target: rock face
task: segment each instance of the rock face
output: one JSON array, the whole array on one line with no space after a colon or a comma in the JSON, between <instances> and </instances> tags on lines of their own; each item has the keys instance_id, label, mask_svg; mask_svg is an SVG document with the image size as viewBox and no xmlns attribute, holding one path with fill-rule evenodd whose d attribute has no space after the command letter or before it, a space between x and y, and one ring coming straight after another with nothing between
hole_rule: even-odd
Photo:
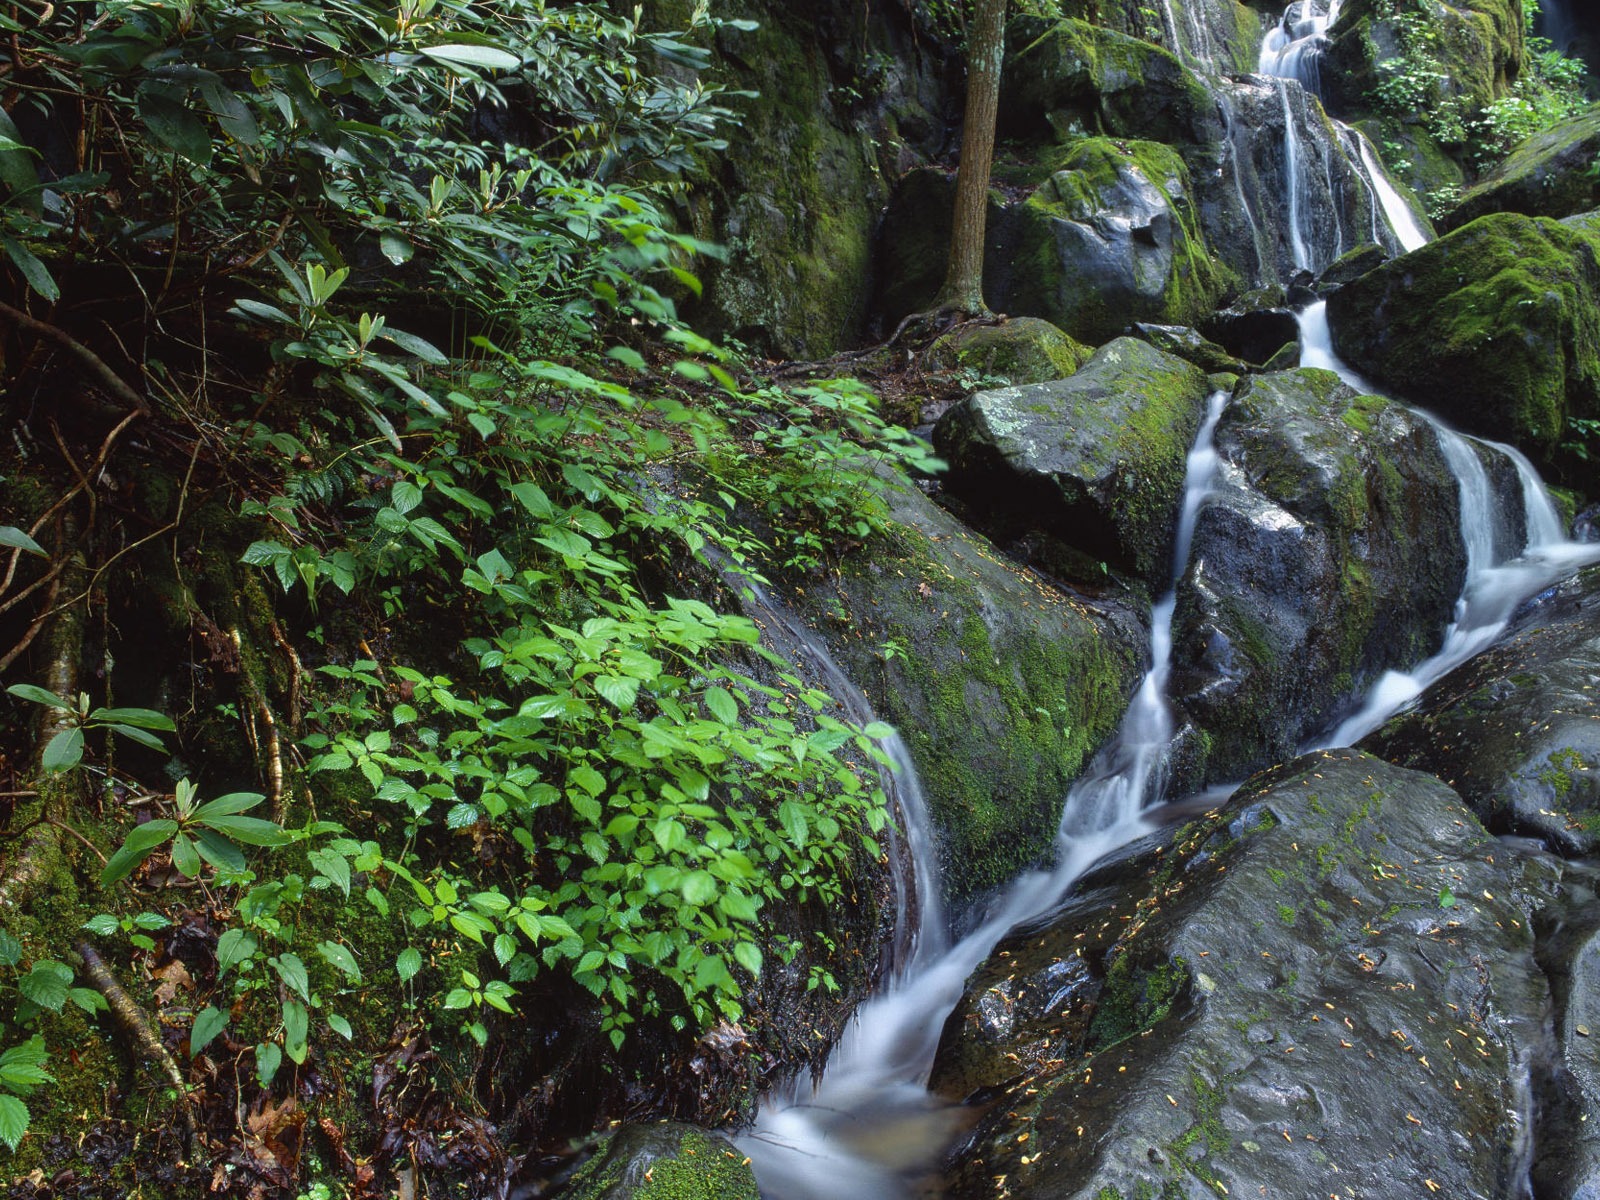
<instances>
[{"instance_id":1,"label":"rock face","mask_svg":"<svg viewBox=\"0 0 1600 1200\"><path fill-rule=\"evenodd\" d=\"M1173 694L1201 732L1205 782L1229 781L1284 759L1388 668L1413 664L1437 648L1465 575L1465 553L1459 533L1459 494L1432 426L1404 407L1375 396L1360 396L1329 371L1300 369L1246 379L1216 429L1222 465L1213 495L1201 513L1175 616Z\"/></svg>"},{"instance_id":2,"label":"rock face","mask_svg":"<svg viewBox=\"0 0 1600 1200\"><path fill-rule=\"evenodd\" d=\"M1492 212L1515 212L1530 216L1563 218L1593 209L1600 201L1600 182L1589 170L1600 151L1600 105L1523 142L1492 172L1467 192L1446 220L1449 227L1457 228Z\"/></svg>"},{"instance_id":3,"label":"rock face","mask_svg":"<svg viewBox=\"0 0 1600 1200\"><path fill-rule=\"evenodd\" d=\"M1363 747L1399 765L1427 770L1448 781L1491 828L1539 837L1562 853L1588 855L1600 847L1600 570L1591 569L1565 585L1534 616L1535 623L1434 683L1415 708L1398 716L1363 742Z\"/></svg>"},{"instance_id":4,"label":"rock face","mask_svg":"<svg viewBox=\"0 0 1600 1200\"><path fill-rule=\"evenodd\" d=\"M996 324L967 324L940 338L928 351L930 365L992 377L1000 377L1012 384L1040 383L1068 377L1093 353L1055 326L1039 318L1019 317Z\"/></svg>"},{"instance_id":5,"label":"rock face","mask_svg":"<svg viewBox=\"0 0 1600 1200\"><path fill-rule=\"evenodd\" d=\"M1049 854L1067 790L1098 746L1112 734L1142 673L1145 635L1131 606L1069 600L1007 559L903 481L885 488L893 532L843 559L829 589L810 586L797 603L878 712L899 728L916 764L939 835L947 893L963 900L997 885Z\"/></svg>"},{"instance_id":6,"label":"rock face","mask_svg":"<svg viewBox=\"0 0 1600 1200\"><path fill-rule=\"evenodd\" d=\"M1174 531L1181 498L1186 454L1199 426L1209 386L1205 375L1193 365L1130 337L1104 345L1072 378L1051 383L978 392L947 412L935 428L935 445L950 464L946 486L1007 531L1041 530L1080 550L1138 575L1158 591L1170 578Z\"/></svg>"},{"instance_id":7,"label":"rock face","mask_svg":"<svg viewBox=\"0 0 1600 1200\"><path fill-rule=\"evenodd\" d=\"M1217 813L1181 829L1165 852L1091 879L1048 928L1009 942L976 976L946 1028L933 1083L954 1099L980 1092L986 1112L959 1156L952 1196L992 1196L997 1175L1012 1197L1087 1200L1142 1196L1313 1197L1327 1194L1504 1197L1527 1166L1530 1060L1541 1042L1548 991L1535 961L1531 909L1556 891L1557 872L1542 860L1506 852L1442 782L1351 751L1310 755L1252 781Z\"/></svg>"},{"instance_id":8,"label":"rock face","mask_svg":"<svg viewBox=\"0 0 1600 1200\"><path fill-rule=\"evenodd\" d=\"M1560 221L1503 213L1483 217L1344 286L1330 298L1328 310L1336 348L1345 360L1360 363L1370 378L1470 431L1518 445L1534 457L1548 462L1565 434L1568 418L1600 415L1600 213Z\"/></svg>"},{"instance_id":9,"label":"rock face","mask_svg":"<svg viewBox=\"0 0 1600 1200\"><path fill-rule=\"evenodd\" d=\"M573 1178L562 1195L571 1200L758 1200L758 1190L748 1159L722 1134L683 1124L665 1123L650 1125L627 1125L606 1137L594 1155Z\"/></svg>"}]
</instances>

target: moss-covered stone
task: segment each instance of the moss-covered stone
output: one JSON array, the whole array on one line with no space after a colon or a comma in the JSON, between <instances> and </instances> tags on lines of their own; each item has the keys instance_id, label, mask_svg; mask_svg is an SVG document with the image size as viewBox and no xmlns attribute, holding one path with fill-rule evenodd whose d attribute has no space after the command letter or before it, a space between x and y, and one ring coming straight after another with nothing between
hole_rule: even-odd
<instances>
[{"instance_id":1,"label":"moss-covered stone","mask_svg":"<svg viewBox=\"0 0 1600 1200\"><path fill-rule=\"evenodd\" d=\"M1216 429L1222 472L1197 522L1189 571L1180 584L1174 629L1173 694L1204 734L1202 778L1211 783L1235 779L1286 757L1389 668L1410 666L1438 647L1464 578L1457 489L1432 426L1403 406L1352 390L1329 371L1299 369L1249 377L1239 389Z\"/></svg>"},{"instance_id":2,"label":"moss-covered stone","mask_svg":"<svg viewBox=\"0 0 1600 1200\"><path fill-rule=\"evenodd\" d=\"M758 1190L748 1159L723 1135L688 1125L666 1123L651 1125L628 1125L606 1136L592 1158L576 1174L561 1194L569 1200L758 1200Z\"/></svg>"},{"instance_id":3,"label":"moss-covered stone","mask_svg":"<svg viewBox=\"0 0 1600 1200\"><path fill-rule=\"evenodd\" d=\"M1305 1197L1338 1194L1499 1196L1508 1149L1532 1115L1505 1101L1526 1079L1527 1056L1544 1032L1549 991L1534 959L1533 912L1557 887L1550 867L1495 844L1451 790L1430 777L1343 750L1308 756L1250 782L1222 808L1090 873L1045 928L1009 938L977 973L945 1029L932 1084L950 1098L981 1097L979 1124L957 1153L950 1193L991 1195L997 1175L1017 1200L1242 1196Z\"/></svg>"},{"instance_id":4,"label":"moss-covered stone","mask_svg":"<svg viewBox=\"0 0 1600 1200\"><path fill-rule=\"evenodd\" d=\"M1462 196L1460 203L1449 213L1446 225L1457 228L1491 212L1515 212L1531 216L1566 217L1593 209L1600 201L1600 179L1593 166L1600 153L1600 104L1522 143L1492 172Z\"/></svg>"},{"instance_id":5,"label":"moss-covered stone","mask_svg":"<svg viewBox=\"0 0 1600 1200\"><path fill-rule=\"evenodd\" d=\"M1138 575L1159 592L1170 578L1174 535L1188 448L1199 426L1209 383L1195 366L1133 338L1120 338L1103 347L1070 379L1027 387L998 389L975 394L946 413L935 428L935 444L951 464L946 486L969 502L981 522L994 522L997 528L1041 530L1078 549Z\"/></svg>"},{"instance_id":6,"label":"moss-covered stone","mask_svg":"<svg viewBox=\"0 0 1600 1200\"><path fill-rule=\"evenodd\" d=\"M1045 382L1070 376L1093 352L1048 322L1038 318L1020 317L993 324L968 324L940 338L928 351L928 365L950 370L971 372L990 379L1002 379L1015 385Z\"/></svg>"},{"instance_id":7,"label":"moss-covered stone","mask_svg":"<svg viewBox=\"0 0 1600 1200\"><path fill-rule=\"evenodd\" d=\"M1554 220L1501 212L1481 218L1345 286L1330 298L1328 310L1336 348L1347 361L1359 363L1368 377L1473 432L1508 441L1547 463L1563 438L1569 418L1600 416L1600 215Z\"/></svg>"},{"instance_id":8,"label":"moss-covered stone","mask_svg":"<svg viewBox=\"0 0 1600 1200\"><path fill-rule=\"evenodd\" d=\"M967 899L1001 883L1050 854L1064 796L1095 750L1112 734L1142 673L1143 632L1129 607L1065 596L1011 562L901 479L883 484L891 518L889 532L842 559L829 587L810 586L795 600L878 712L898 727L917 767L938 834L946 890L953 899Z\"/></svg>"}]
</instances>

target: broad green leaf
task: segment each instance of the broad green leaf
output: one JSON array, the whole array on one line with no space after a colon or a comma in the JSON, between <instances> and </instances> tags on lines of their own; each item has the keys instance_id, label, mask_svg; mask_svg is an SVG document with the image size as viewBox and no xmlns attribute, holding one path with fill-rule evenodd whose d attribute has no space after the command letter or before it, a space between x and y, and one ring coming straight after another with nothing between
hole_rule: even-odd
<instances>
[{"instance_id":1,"label":"broad green leaf","mask_svg":"<svg viewBox=\"0 0 1600 1200\"><path fill-rule=\"evenodd\" d=\"M239 792L221 796L198 807L193 814L194 819L201 819L215 815L228 815L241 813L258 806L265 801L266 797L258 793Z\"/></svg>"},{"instance_id":2,"label":"broad green leaf","mask_svg":"<svg viewBox=\"0 0 1600 1200\"><path fill-rule=\"evenodd\" d=\"M29 1112L26 1104L15 1096L0 1094L0 1140L12 1151L16 1150L29 1126Z\"/></svg>"},{"instance_id":3,"label":"broad green leaf","mask_svg":"<svg viewBox=\"0 0 1600 1200\"><path fill-rule=\"evenodd\" d=\"M160 712L139 708L97 708L90 713L90 720L116 723L146 729L164 731L175 731L176 727L171 718Z\"/></svg>"},{"instance_id":4,"label":"broad green leaf","mask_svg":"<svg viewBox=\"0 0 1600 1200\"><path fill-rule=\"evenodd\" d=\"M330 940L319 943L317 947L319 954L337 970L352 981L359 982L361 978L360 968L352 952L342 944Z\"/></svg>"},{"instance_id":5,"label":"broad green leaf","mask_svg":"<svg viewBox=\"0 0 1600 1200\"><path fill-rule=\"evenodd\" d=\"M173 839L171 855L173 866L186 878L195 878L201 870L201 860L194 841L187 834L180 831Z\"/></svg>"},{"instance_id":6,"label":"broad green leaf","mask_svg":"<svg viewBox=\"0 0 1600 1200\"><path fill-rule=\"evenodd\" d=\"M729 692L719 687L712 687L705 692L704 699L713 716L724 725L735 725L738 720L738 703Z\"/></svg>"},{"instance_id":7,"label":"broad green leaf","mask_svg":"<svg viewBox=\"0 0 1600 1200\"><path fill-rule=\"evenodd\" d=\"M237 872L244 870L247 864L242 851L229 840L213 830L205 828L192 829L200 857L220 871Z\"/></svg>"},{"instance_id":8,"label":"broad green leaf","mask_svg":"<svg viewBox=\"0 0 1600 1200\"><path fill-rule=\"evenodd\" d=\"M308 1002L310 997L308 972L303 960L293 953L286 953L269 960L283 982L295 994Z\"/></svg>"},{"instance_id":9,"label":"broad green leaf","mask_svg":"<svg viewBox=\"0 0 1600 1200\"><path fill-rule=\"evenodd\" d=\"M472 996L468 990L458 987L450 991L444 998L442 1007L447 1010L453 1010L466 1008L472 1005Z\"/></svg>"},{"instance_id":10,"label":"broad green leaf","mask_svg":"<svg viewBox=\"0 0 1600 1200\"><path fill-rule=\"evenodd\" d=\"M717 896L718 886L716 878L709 871L697 870L688 873L680 883L679 890L685 901L693 905L702 906L711 902Z\"/></svg>"},{"instance_id":11,"label":"broad green leaf","mask_svg":"<svg viewBox=\"0 0 1600 1200\"><path fill-rule=\"evenodd\" d=\"M594 676L593 684L597 692L620 711L626 712L634 706L640 686L638 679L611 675Z\"/></svg>"},{"instance_id":12,"label":"broad green leaf","mask_svg":"<svg viewBox=\"0 0 1600 1200\"><path fill-rule=\"evenodd\" d=\"M83 757L84 737L81 729L75 726L57 732L47 744L41 756L41 767L48 772L63 772L77 766Z\"/></svg>"},{"instance_id":13,"label":"broad green leaf","mask_svg":"<svg viewBox=\"0 0 1600 1200\"><path fill-rule=\"evenodd\" d=\"M7 687L7 692L20 698L47 705L61 710L74 711L73 705L67 700L43 688L27 684L18 684Z\"/></svg>"},{"instance_id":14,"label":"broad green leaf","mask_svg":"<svg viewBox=\"0 0 1600 1200\"><path fill-rule=\"evenodd\" d=\"M166 91L147 87L138 96L137 104L140 115L153 140L202 167L207 166L212 156L213 145L210 133L203 119Z\"/></svg>"},{"instance_id":15,"label":"broad green leaf","mask_svg":"<svg viewBox=\"0 0 1600 1200\"><path fill-rule=\"evenodd\" d=\"M15 197L21 196L20 201L13 201L26 211L37 214L41 211L40 180L34 160L38 155L27 146L19 130L5 110L0 108L0 138L7 144L0 151L0 182Z\"/></svg>"},{"instance_id":16,"label":"broad green leaf","mask_svg":"<svg viewBox=\"0 0 1600 1200\"><path fill-rule=\"evenodd\" d=\"M348 1020L337 1014L329 1013L326 1018L329 1027L335 1032L348 1041L353 1038L353 1030Z\"/></svg>"},{"instance_id":17,"label":"broad green leaf","mask_svg":"<svg viewBox=\"0 0 1600 1200\"><path fill-rule=\"evenodd\" d=\"M43 262L21 243L10 237L0 237L0 246L21 274L31 289L51 304L60 299L60 288Z\"/></svg>"},{"instance_id":18,"label":"broad green leaf","mask_svg":"<svg viewBox=\"0 0 1600 1200\"><path fill-rule=\"evenodd\" d=\"M283 845L291 839L275 822L257 818L227 814L214 815L203 818L196 814L197 821L236 841L251 845L270 847Z\"/></svg>"},{"instance_id":19,"label":"broad green leaf","mask_svg":"<svg viewBox=\"0 0 1600 1200\"><path fill-rule=\"evenodd\" d=\"M426 362L433 365L444 365L448 363L448 358L428 341L416 335L386 327L379 335Z\"/></svg>"},{"instance_id":20,"label":"broad green leaf","mask_svg":"<svg viewBox=\"0 0 1600 1200\"><path fill-rule=\"evenodd\" d=\"M734 944L732 953L735 960L753 976L759 978L763 965L763 956L761 950L753 942L741 941Z\"/></svg>"},{"instance_id":21,"label":"broad green leaf","mask_svg":"<svg viewBox=\"0 0 1600 1200\"><path fill-rule=\"evenodd\" d=\"M68 995L71 1002L83 1011L91 1015L101 1012L109 1011L109 1004L103 995L95 989L82 987L74 987L69 989Z\"/></svg>"},{"instance_id":22,"label":"broad green leaf","mask_svg":"<svg viewBox=\"0 0 1600 1200\"><path fill-rule=\"evenodd\" d=\"M112 723L104 726L108 730L148 748L166 754L166 746L157 735L144 729L133 726L116 723Z\"/></svg>"},{"instance_id":23,"label":"broad green leaf","mask_svg":"<svg viewBox=\"0 0 1600 1200\"><path fill-rule=\"evenodd\" d=\"M396 965L397 973L402 983L408 982L419 972L422 966L422 957L419 951L413 947L408 947L397 956Z\"/></svg>"},{"instance_id":24,"label":"broad green leaf","mask_svg":"<svg viewBox=\"0 0 1600 1200\"><path fill-rule=\"evenodd\" d=\"M191 1032L190 1047L191 1057L197 1054L219 1035L229 1022L231 1016L227 1011L208 1006L196 1014Z\"/></svg>"},{"instance_id":25,"label":"broad green leaf","mask_svg":"<svg viewBox=\"0 0 1600 1200\"><path fill-rule=\"evenodd\" d=\"M259 947L257 939L247 931L240 929L229 929L223 933L219 939L216 953L219 974L225 974L231 968L256 953Z\"/></svg>"},{"instance_id":26,"label":"broad green leaf","mask_svg":"<svg viewBox=\"0 0 1600 1200\"><path fill-rule=\"evenodd\" d=\"M488 70L517 70L521 65L521 58L502 49L487 46L451 43L419 48L422 54L448 65Z\"/></svg>"},{"instance_id":27,"label":"broad green leaf","mask_svg":"<svg viewBox=\"0 0 1600 1200\"><path fill-rule=\"evenodd\" d=\"M284 1030L284 1048L290 1059L298 1065L305 1062L308 1055L309 1014L306 1008L298 1001L291 999L283 1002L282 1011Z\"/></svg>"},{"instance_id":28,"label":"broad green leaf","mask_svg":"<svg viewBox=\"0 0 1600 1200\"><path fill-rule=\"evenodd\" d=\"M159 846L174 836L178 830L177 822L163 818L150 821L135 827L121 846L110 858L100 877L101 886L109 886L126 877Z\"/></svg>"},{"instance_id":29,"label":"broad green leaf","mask_svg":"<svg viewBox=\"0 0 1600 1200\"><path fill-rule=\"evenodd\" d=\"M573 783L591 796L598 796L606 789L606 781L604 776L597 770L585 762L571 769L568 774L568 779Z\"/></svg>"},{"instance_id":30,"label":"broad green leaf","mask_svg":"<svg viewBox=\"0 0 1600 1200\"><path fill-rule=\"evenodd\" d=\"M116 918L108 914L98 914L84 923L82 927L99 936L110 936L118 931L120 925Z\"/></svg>"},{"instance_id":31,"label":"broad green leaf","mask_svg":"<svg viewBox=\"0 0 1600 1200\"><path fill-rule=\"evenodd\" d=\"M399 265L408 261L413 257L414 247L409 240L395 233L385 233L380 236L380 249L382 253L392 264Z\"/></svg>"},{"instance_id":32,"label":"broad green leaf","mask_svg":"<svg viewBox=\"0 0 1600 1200\"><path fill-rule=\"evenodd\" d=\"M0 525L0 546L15 548L42 557L48 557L46 551L32 538L24 531L14 526Z\"/></svg>"},{"instance_id":33,"label":"broad green leaf","mask_svg":"<svg viewBox=\"0 0 1600 1200\"><path fill-rule=\"evenodd\" d=\"M282 1049L276 1042L262 1042L255 1047L256 1072L258 1080L263 1087L269 1086L276 1075L282 1061Z\"/></svg>"},{"instance_id":34,"label":"broad green leaf","mask_svg":"<svg viewBox=\"0 0 1600 1200\"><path fill-rule=\"evenodd\" d=\"M71 969L61 963L50 960L43 960L35 963L27 975L20 977L17 981L17 988L25 997L40 1007L59 1013L67 999L68 992L73 976Z\"/></svg>"},{"instance_id":35,"label":"broad green leaf","mask_svg":"<svg viewBox=\"0 0 1600 1200\"><path fill-rule=\"evenodd\" d=\"M530 515L536 518L546 518L553 514L554 509L547 495L539 485L529 482L523 482L511 485L507 489L519 502Z\"/></svg>"}]
</instances>

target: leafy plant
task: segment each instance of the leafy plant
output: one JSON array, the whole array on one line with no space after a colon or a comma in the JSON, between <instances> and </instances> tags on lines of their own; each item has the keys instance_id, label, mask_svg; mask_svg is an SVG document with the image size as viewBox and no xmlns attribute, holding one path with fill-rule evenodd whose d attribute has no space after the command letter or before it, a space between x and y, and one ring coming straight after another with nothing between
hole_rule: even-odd
<instances>
[{"instance_id":1,"label":"leafy plant","mask_svg":"<svg viewBox=\"0 0 1600 1200\"><path fill-rule=\"evenodd\" d=\"M290 839L273 821L242 815L264 802L266 796L254 793L232 793L204 803L197 803L197 787L187 779L177 782L173 804L176 816L153 819L135 827L104 867L99 880L106 888L127 877L135 868L159 848L169 844L173 866L188 879L199 874L203 861L221 870L236 872L245 869L245 858L236 843L263 846L280 846Z\"/></svg>"},{"instance_id":2,"label":"leafy plant","mask_svg":"<svg viewBox=\"0 0 1600 1200\"><path fill-rule=\"evenodd\" d=\"M80 692L75 702L41 687L28 684L15 684L6 689L10 695L63 712L66 725L52 736L41 754L41 766L48 772L64 772L77 767L83 759L86 734L103 729L165 754L165 746L153 731L171 731L176 728L170 718L161 713L141 708L123 708L91 707L90 696Z\"/></svg>"}]
</instances>

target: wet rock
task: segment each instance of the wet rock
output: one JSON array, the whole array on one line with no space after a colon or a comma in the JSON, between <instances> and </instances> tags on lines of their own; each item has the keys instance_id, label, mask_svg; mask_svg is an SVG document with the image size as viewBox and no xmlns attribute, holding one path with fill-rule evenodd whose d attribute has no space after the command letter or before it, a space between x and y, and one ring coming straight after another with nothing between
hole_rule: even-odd
<instances>
[{"instance_id":1,"label":"wet rock","mask_svg":"<svg viewBox=\"0 0 1600 1200\"><path fill-rule=\"evenodd\" d=\"M1250 782L1218 812L1181 828L1166 852L1125 874L1128 885L1108 903L1081 892L1049 927L1029 938L1030 964L1079 961L1100 990L1077 989L1066 1015L1093 1007L1089 1021L1014 1022L1009 1035L979 1015L983 997L1020 981L1019 952L985 963L947 1027L934 1078L949 1084L948 1064L965 1054L965 1083L987 1071L986 1114L957 1155L951 1196L992 1196L998 1175L1012 1197L1089 1200L1112 1196L1319 1196L1333 1189L1376 1195L1504 1196L1526 1166L1530 1065L1541 1040L1547 992L1535 960L1530 915L1556 888L1549 864L1499 848L1452 792L1437 780L1343 749L1307 756Z\"/></svg>"},{"instance_id":2,"label":"wet rock","mask_svg":"<svg viewBox=\"0 0 1600 1200\"><path fill-rule=\"evenodd\" d=\"M1260 364L1267 362L1286 345L1298 345L1299 329L1295 314L1286 307L1249 308L1231 307L1213 314L1203 325L1205 333L1233 354L1249 363Z\"/></svg>"},{"instance_id":3,"label":"wet rock","mask_svg":"<svg viewBox=\"0 0 1600 1200\"><path fill-rule=\"evenodd\" d=\"M1363 747L1395 763L1432 772L1451 784L1489 827L1538 837L1563 854L1587 855L1600 848L1600 616L1600 570L1591 568L1560 588L1553 599L1539 607L1532 624L1436 682L1410 710L1394 718L1362 742Z\"/></svg>"},{"instance_id":4,"label":"wet rock","mask_svg":"<svg viewBox=\"0 0 1600 1200\"><path fill-rule=\"evenodd\" d=\"M684 1124L664 1123L649 1125L626 1125L606 1136L591 1159L578 1171L561 1195L567 1200L758 1200L758 1190L748 1161L723 1134Z\"/></svg>"},{"instance_id":5,"label":"wet rock","mask_svg":"<svg viewBox=\"0 0 1600 1200\"><path fill-rule=\"evenodd\" d=\"M1431 425L1405 407L1378 397L1359 395L1328 371L1299 369L1249 378L1235 395L1218 426L1219 479L1199 518L1175 616L1173 695L1205 735L1204 782L1231 781L1288 756L1388 669L1418 662L1438 647L1465 575L1465 555L1459 535L1458 491Z\"/></svg>"},{"instance_id":6,"label":"wet rock","mask_svg":"<svg viewBox=\"0 0 1600 1200\"><path fill-rule=\"evenodd\" d=\"M1016 317L997 324L969 323L938 339L928 351L928 365L954 370L960 370L1018 385L1045 382L1070 376L1093 353L1055 326L1037 317Z\"/></svg>"},{"instance_id":7,"label":"wet rock","mask_svg":"<svg viewBox=\"0 0 1600 1200\"><path fill-rule=\"evenodd\" d=\"M1336 350L1378 384L1431 409L1466 430L1516 444L1537 459L1549 462L1566 432L1568 419L1600 416L1600 214L1562 221L1502 213L1485 216L1344 286L1329 299L1328 310Z\"/></svg>"},{"instance_id":8,"label":"wet rock","mask_svg":"<svg viewBox=\"0 0 1600 1200\"><path fill-rule=\"evenodd\" d=\"M1600 899L1596 895L1600 882L1593 864L1566 864L1558 897L1535 920L1538 961L1550 984L1552 1005L1548 1051L1535 1065L1534 1082L1539 1113L1531 1175L1535 1195L1552 1200L1584 1200L1600 1193L1600 987Z\"/></svg>"},{"instance_id":9,"label":"wet rock","mask_svg":"<svg viewBox=\"0 0 1600 1200\"><path fill-rule=\"evenodd\" d=\"M1100 349L1072 378L1058 382L978 392L947 412L935 428L935 445L950 464L946 486L1003 528L1044 530L1090 555L1132 572L1160 590L1170 576L1174 534L1188 448L1198 429L1209 385L1204 374L1194 366L1133 338L1121 338Z\"/></svg>"},{"instance_id":10,"label":"wet rock","mask_svg":"<svg viewBox=\"0 0 1600 1200\"><path fill-rule=\"evenodd\" d=\"M1491 212L1513 212L1531 216L1562 218L1592 210L1600 200L1600 182L1590 169L1600 150L1600 106L1596 106L1521 143L1497 168L1470 189L1447 217L1446 226L1455 229Z\"/></svg>"},{"instance_id":11,"label":"wet rock","mask_svg":"<svg viewBox=\"0 0 1600 1200\"><path fill-rule=\"evenodd\" d=\"M1002 883L1049 853L1065 793L1094 752L1113 732L1144 669L1145 633L1130 603L1065 596L1015 563L903 481L885 487L890 532L841 558L827 586L808 585L796 603L879 713L898 727L916 764L938 832L945 887L954 899L965 899Z\"/></svg>"},{"instance_id":12,"label":"wet rock","mask_svg":"<svg viewBox=\"0 0 1600 1200\"><path fill-rule=\"evenodd\" d=\"M1382 246L1372 243L1366 243L1348 252L1333 263L1317 277L1316 292L1324 297L1346 284L1375 269L1388 259L1389 255Z\"/></svg>"},{"instance_id":13,"label":"wet rock","mask_svg":"<svg viewBox=\"0 0 1600 1200\"><path fill-rule=\"evenodd\" d=\"M1158 349L1192 363L1210 375L1221 373L1238 376L1248 368L1220 345L1208 340L1198 331L1190 327L1139 323L1131 327L1131 334L1145 340Z\"/></svg>"}]
</instances>

